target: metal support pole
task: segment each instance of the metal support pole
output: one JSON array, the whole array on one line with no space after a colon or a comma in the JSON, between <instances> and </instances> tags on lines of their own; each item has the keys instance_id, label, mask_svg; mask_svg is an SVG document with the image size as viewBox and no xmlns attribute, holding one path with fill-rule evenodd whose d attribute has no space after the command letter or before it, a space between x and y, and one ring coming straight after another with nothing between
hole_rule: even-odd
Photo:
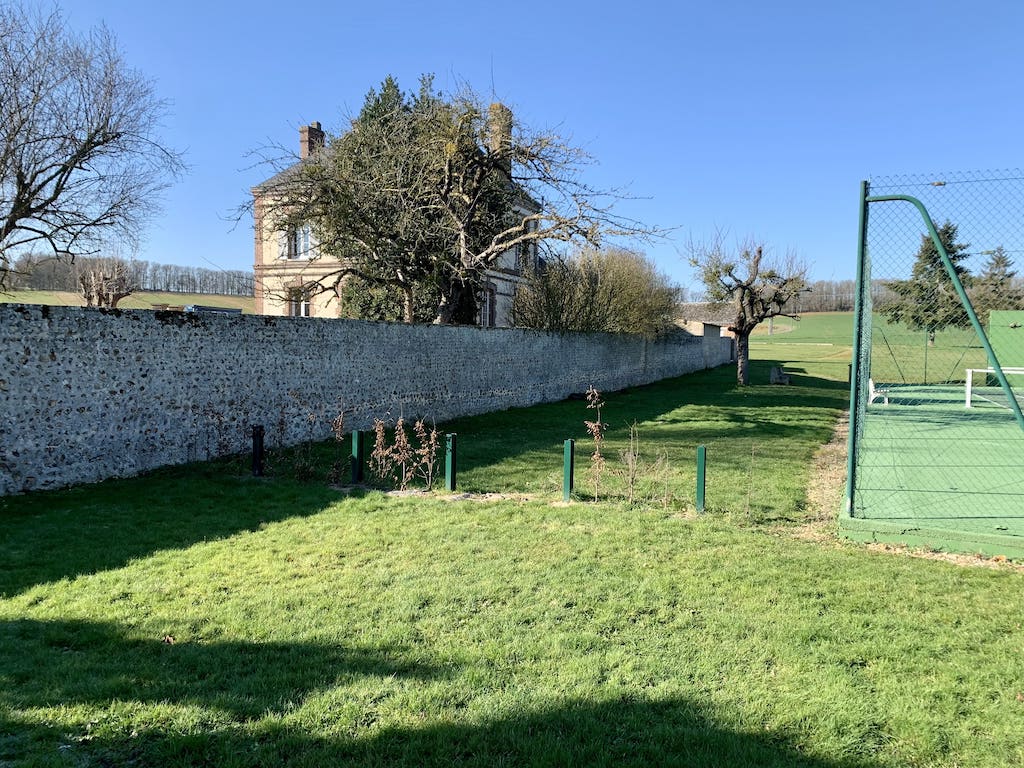
<instances>
[{"instance_id":1,"label":"metal support pole","mask_svg":"<svg viewBox=\"0 0 1024 768\"><path fill-rule=\"evenodd\" d=\"M449 432L446 436L445 486L446 490L454 493L456 486L457 462L456 463L457 435Z\"/></svg>"},{"instance_id":2,"label":"metal support pole","mask_svg":"<svg viewBox=\"0 0 1024 768\"><path fill-rule=\"evenodd\" d=\"M362 483L366 477L364 472L365 462L363 431L357 430L352 433L351 455L350 464L351 483Z\"/></svg>"},{"instance_id":3,"label":"metal support pole","mask_svg":"<svg viewBox=\"0 0 1024 768\"><path fill-rule=\"evenodd\" d=\"M856 291L854 307L854 331L850 373L850 396L846 494L845 507L847 514L854 516L854 501L856 486L857 455L859 450L860 418L860 401L863 396L862 380L870 375L870 371L861 371L866 361L862 359L861 348L865 343L870 344L871 340L863 338L863 325L865 310L864 293L870 290L870 286L863 285L869 274L866 269L869 183L862 180L860 187L860 209L856 277Z\"/></svg>"},{"instance_id":4,"label":"metal support pole","mask_svg":"<svg viewBox=\"0 0 1024 768\"><path fill-rule=\"evenodd\" d=\"M252 474L256 477L262 477L264 474L264 441L265 431L263 425L254 425L251 427L252 433Z\"/></svg>"},{"instance_id":5,"label":"metal support pole","mask_svg":"<svg viewBox=\"0 0 1024 768\"><path fill-rule=\"evenodd\" d=\"M696 510L699 515L705 512L706 468L706 448L703 444L697 447L697 471L696 494Z\"/></svg>"},{"instance_id":6,"label":"metal support pole","mask_svg":"<svg viewBox=\"0 0 1024 768\"><path fill-rule=\"evenodd\" d=\"M563 501L570 501L574 486L574 454L575 440L571 439L567 439L564 443L563 470Z\"/></svg>"}]
</instances>

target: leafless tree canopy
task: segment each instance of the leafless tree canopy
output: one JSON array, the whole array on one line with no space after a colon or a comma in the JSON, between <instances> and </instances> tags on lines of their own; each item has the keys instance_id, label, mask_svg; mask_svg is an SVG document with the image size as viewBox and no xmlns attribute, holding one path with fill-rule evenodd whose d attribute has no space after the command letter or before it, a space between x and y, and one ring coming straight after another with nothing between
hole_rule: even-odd
<instances>
[{"instance_id":1,"label":"leafless tree canopy","mask_svg":"<svg viewBox=\"0 0 1024 768\"><path fill-rule=\"evenodd\" d=\"M155 97L150 82L125 64L110 33L102 27L80 36L68 30L58 9L46 14L15 3L0 6L0 253L0 288L5 286L15 258L26 249L47 250L63 260L95 251L106 237L117 236L134 243L144 218L155 210L158 193L184 169L180 155L162 145L157 135L158 124L165 112L165 104Z\"/></svg>"},{"instance_id":2,"label":"leafless tree canopy","mask_svg":"<svg viewBox=\"0 0 1024 768\"><path fill-rule=\"evenodd\" d=\"M106 259L89 268L80 270L78 275L79 291L88 306L116 308L120 300L132 294L139 287L132 281L129 264L122 259Z\"/></svg>"},{"instance_id":3,"label":"leafless tree canopy","mask_svg":"<svg viewBox=\"0 0 1024 768\"><path fill-rule=\"evenodd\" d=\"M589 187L583 173L592 158L553 131L529 130L501 105L488 105L468 88L450 97L435 93L430 77L423 77L418 95L404 95L391 77L369 95L363 109L344 133L331 139L323 150L292 173L279 173L262 189L263 208L258 214L277 228L291 219L314 224L323 256L341 262L328 287L350 275L405 291L411 318L412 292L428 283L439 295L435 322L450 323L470 315L482 274L510 251L559 249L567 245L598 248L610 237L641 238L656 234L655 230L615 214L613 205L622 195Z\"/></svg>"},{"instance_id":4,"label":"leafless tree canopy","mask_svg":"<svg viewBox=\"0 0 1024 768\"><path fill-rule=\"evenodd\" d=\"M749 384L749 336L756 326L764 320L777 316L796 317L795 299L807 290L806 267L792 255L788 255L781 264L772 264L765 258L764 247L762 243L748 243L740 247L737 253L730 253L724 246L720 237L708 244L689 243L690 263L696 268L705 287L707 298L713 302L727 303L733 310L733 320L727 328L735 334L737 345L737 380L740 385Z\"/></svg>"}]
</instances>

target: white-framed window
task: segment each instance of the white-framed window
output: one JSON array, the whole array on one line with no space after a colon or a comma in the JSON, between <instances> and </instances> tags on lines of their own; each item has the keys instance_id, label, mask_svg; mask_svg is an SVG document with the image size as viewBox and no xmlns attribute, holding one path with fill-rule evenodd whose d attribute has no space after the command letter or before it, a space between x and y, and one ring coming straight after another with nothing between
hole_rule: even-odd
<instances>
[{"instance_id":1,"label":"white-framed window","mask_svg":"<svg viewBox=\"0 0 1024 768\"><path fill-rule=\"evenodd\" d=\"M497 291L496 286L492 283L485 283L481 288L478 318L478 325L482 327L493 327L496 325L497 313Z\"/></svg>"},{"instance_id":2,"label":"white-framed window","mask_svg":"<svg viewBox=\"0 0 1024 768\"><path fill-rule=\"evenodd\" d=\"M288 293L287 314L293 317L308 317L312 315L311 298L311 293L309 289L301 287L290 288Z\"/></svg>"},{"instance_id":3,"label":"white-framed window","mask_svg":"<svg viewBox=\"0 0 1024 768\"><path fill-rule=\"evenodd\" d=\"M310 259L312 255L313 238L310 226L306 225L291 226L282 234L279 257L288 260Z\"/></svg>"}]
</instances>

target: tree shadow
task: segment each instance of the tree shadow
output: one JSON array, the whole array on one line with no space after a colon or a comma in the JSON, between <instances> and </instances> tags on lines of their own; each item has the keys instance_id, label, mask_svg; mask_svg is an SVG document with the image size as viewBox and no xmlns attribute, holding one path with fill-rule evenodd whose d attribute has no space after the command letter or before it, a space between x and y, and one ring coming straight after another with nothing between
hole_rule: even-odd
<instances>
[{"instance_id":1,"label":"tree shadow","mask_svg":"<svg viewBox=\"0 0 1024 768\"><path fill-rule=\"evenodd\" d=\"M0 597L9 597L35 585L119 567L134 559L163 549L188 547L198 542L222 538L294 516L314 514L336 500L338 495L323 483L306 484L241 476L237 467L223 461L163 469L138 478L112 480L59 491L43 491L0 499L3 538L0 544Z\"/></svg>"},{"instance_id":2,"label":"tree shadow","mask_svg":"<svg viewBox=\"0 0 1024 768\"><path fill-rule=\"evenodd\" d=\"M777 438L800 430L799 425L787 425L750 415L749 408L796 407L832 410L845 407L848 384L807 375L795 376L791 386L752 385L740 388L735 382L735 367L724 366L617 392L601 393L605 403L601 418L609 424L608 436L627 436L630 423L683 424L685 419L673 413L686 405L715 407L718 418L730 424L746 423L772 432L769 436ZM442 427L447 431L459 433L459 472L488 467L531 452L550 452L556 469L561 444L568 438L587 440L583 420L596 420L596 415L581 398L453 420ZM755 361L751 363L752 380L768 382L771 362ZM724 423L722 435L735 436Z\"/></svg>"},{"instance_id":3,"label":"tree shadow","mask_svg":"<svg viewBox=\"0 0 1024 768\"><path fill-rule=\"evenodd\" d=\"M723 724L710 707L679 699L650 701L635 697L598 702L568 700L557 705L536 705L510 716L479 719L455 716L441 703L418 715L429 725L404 724L375 728L375 701L340 699L312 718L316 732L309 733L299 712L306 698L325 688L337 688L367 675L403 679L402 688L425 686L459 671L401 662L402 649L372 649L298 644L224 643L168 645L157 640L130 639L111 625L77 621L49 622L23 620L0 624L0 669L21 671L31 659L29 672L8 672L0 698L0 760L60 754L65 761L82 765L377 766L585 765L590 766L795 766L799 768L870 768L875 764L864 756L833 760L806 756L803 745L787 735L756 728L742 730ZM197 720L189 727L166 728L167 706L201 707L214 711L214 723ZM70 721L54 722L30 713L31 708L58 707ZM331 706L362 709L348 714L347 728L333 728ZM110 726L95 729L74 721L75 716Z\"/></svg>"},{"instance_id":4,"label":"tree shadow","mask_svg":"<svg viewBox=\"0 0 1024 768\"><path fill-rule=\"evenodd\" d=\"M335 440L320 444L321 462L309 483L245 477L236 462L222 461L162 469L144 476L0 499L4 536L0 549L0 596L10 597L36 585L123 566L131 560L165 549L184 548L202 541L218 539L291 517L315 514L340 498L323 480L339 449ZM803 429L796 423L783 424L751 413L751 407L837 408L836 383L811 377L796 377L796 385L736 387L734 368L727 366L608 394L602 419L610 423L609 437L624 438L632 421L671 424L684 421L672 412L685 405L710 406L722 422L720 435L713 426L692 431L695 442L735 437L734 425L741 423L766 439L782 439ZM583 400L570 400L456 420L442 428L462 434L459 444L459 472L469 472L538 452L552 455L552 472L558 469L564 439L586 439L583 420L597 418ZM769 364L755 361L753 370L766 381ZM650 443L679 439L651 434Z\"/></svg>"}]
</instances>

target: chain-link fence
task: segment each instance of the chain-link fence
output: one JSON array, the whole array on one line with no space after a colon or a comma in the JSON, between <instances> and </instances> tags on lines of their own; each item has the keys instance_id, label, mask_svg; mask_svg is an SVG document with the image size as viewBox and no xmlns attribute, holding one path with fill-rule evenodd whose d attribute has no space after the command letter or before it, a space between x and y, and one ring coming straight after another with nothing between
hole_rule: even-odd
<instances>
[{"instance_id":1,"label":"chain-link fence","mask_svg":"<svg viewBox=\"0 0 1024 768\"><path fill-rule=\"evenodd\" d=\"M1024 291L1020 270L1024 272L1024 172L1012 171L875 179L863 185L863 198L855 348L851 386L851 453L847 509L852 518L900 521L899 525L917 530L927 527L996 535L1024 535Z\"/></svg>"}]
</instances>

